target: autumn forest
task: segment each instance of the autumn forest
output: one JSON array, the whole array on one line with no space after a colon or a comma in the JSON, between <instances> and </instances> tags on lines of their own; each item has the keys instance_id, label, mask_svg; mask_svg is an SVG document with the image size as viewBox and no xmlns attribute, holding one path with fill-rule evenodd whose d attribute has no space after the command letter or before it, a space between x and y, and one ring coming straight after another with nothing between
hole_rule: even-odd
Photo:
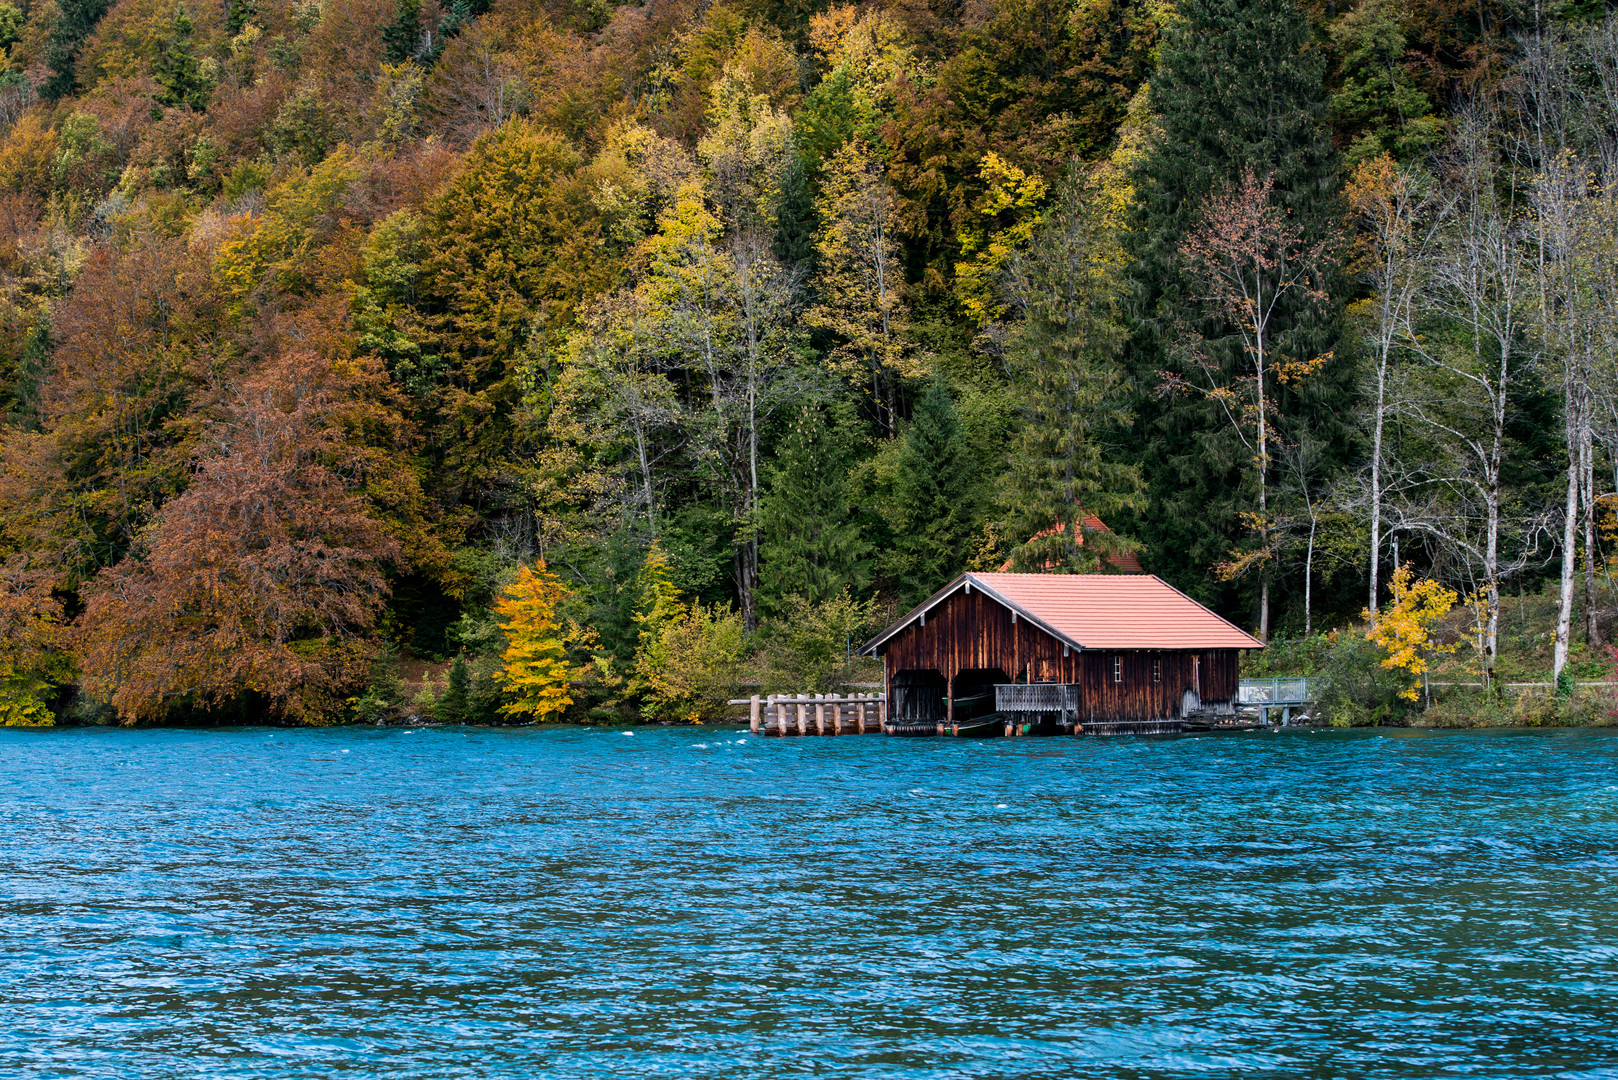
<instances>
[{"instance_id":1,"label":"autumn forest","mask_svg":"<svg viewBox=\"0 0 1618 1080\"><path fill-rule=\"evenodd\" d=\"M968 568L1105 571L1137 563L1265 638L1295 640L1435 589L1469 614L1482 685L1494 677L1503 596L1528 591L1555 599L1555 674L1598 641L1618 444L1618 23L1599 2L1288 0L645 0L4 0L0 24L0 723L472 721L703 719L743 682L800 690L831 688L869 632Z\"/></svg>"}]
</instances>

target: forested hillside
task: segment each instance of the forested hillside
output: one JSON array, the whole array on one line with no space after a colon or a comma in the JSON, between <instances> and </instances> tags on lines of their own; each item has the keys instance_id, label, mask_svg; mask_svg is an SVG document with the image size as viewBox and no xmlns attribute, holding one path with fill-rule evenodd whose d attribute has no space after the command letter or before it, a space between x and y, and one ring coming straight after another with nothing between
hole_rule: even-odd
<instances>
[{"instance_id":1,"label":"forested hillside","mask_svg":"<svg viewBox=\"0 0 1618 1080\"><path fill-rule=\"evenodd\" d=\"M1131 549L1142 565L1260 634L1296 634L1377 606L1401 562L1470 601L1485 679L1493 666L1500 592L1561 583L1557 671L1574 637L1600 635L1596 589L1618 433L1618 26L1600 3L1211 0L900 0L836 6L802 0L453 0L7 0L0 21L0 722L383 719L404 709L398 662L459 660L424 706L447 719L698 717L745 675L824 686L869 627L969 568L1109 569Z\"/></svg>"}]
</instances>

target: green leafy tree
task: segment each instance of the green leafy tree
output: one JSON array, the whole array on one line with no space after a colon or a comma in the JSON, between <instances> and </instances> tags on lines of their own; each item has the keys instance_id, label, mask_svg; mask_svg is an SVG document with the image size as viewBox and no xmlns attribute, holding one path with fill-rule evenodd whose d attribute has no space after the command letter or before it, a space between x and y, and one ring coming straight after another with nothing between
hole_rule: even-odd
<instances>
[{"instance_id":1,"label":"green leafy tree","mask_svg":"<svg viewBox=\"0 0 1618 1080\"><path fill-rule=\"evenodd\" d=\"M454 494L481 489L503 475L512 438L511 413L521 394L513 375L526 347L555 348L583 299L601 293L616 275L620 263L602 236L589 184L578 173L583 161L561 136L523 120L514 120L476 141L457 176L430 207L421 259L420 304L437 353L445 359L447 384L441 392L432 444L440 461L439 474Z\"/></svg>"},{"instance_id":2,"label":"green leafy tree","mask_svg":"<svg viewBox=\"0 0 1618 1080\"><path fill-rule=\"evenodd\" d=\"M385 642L378 650L371 664L370 683L361 694L350 701L356 719L364 723L380 724L394 717L405 702L404 686L400 676L398 647L391 642Z\"/></svg>"},{"instance_id":3,"label":"green leafy tree","mask_svg":"<svg viewBox=\"0 0 1618 1080\"><path fill-rule=\"evenodd\" d=\"M247 26L254 21L258 15L258 7L257 0L227 0L226 9L226 30L230 37L234 38L243 33Z\"/></svg>"},{"instance_id":4,"label":"green leafy tree","mask_svg":"<svg viewBox=\"0 0 1618 1080\"><path fill-rule=\"evenodd\" d=\"M422 43L422 33L420 24L421 0L397 0L395 7L395 20L383 27L384 62L398 64L415 57Z\"/></svg>"},{"instance_id":5,"label":"green leafy tree","mask_svg":"<svg viewBox=\"0 0 1618 1080\"><path fill-rule=\"evenodd\" d=\"M450 668L444 692L439 697L434 707L434 719L440 723L456 725L465 723L469 720L471 705L470 696L471 672L464 656L458 656Z\"/></svg>"},{"instance_id":6,"label":"green leafy tree","mask_svg":"<svg viewBox=\"0 0 1618 1080\"><path fill-rule=\"evenodd\" d=\"M668 556L660 543L654 540L647 552L637 579L638 598L634 618L638 631L638 651L643 652L661 637L663 630L681 617L683 609L679 594L674 584L672 566Z\"/></svg>"},{"instance_id":7,"label":"green leafy tree","mask_svg":"<svg viewBox=\"0 0 1618 1080\"><path fill-rule=\"evenodd\" d=\"M858 600L845 591L816 604L799 597L792 597L777 617L769 621L763 629L769 665L768 682L770 690L797 693L833 692L848 679L856 652L876 619L876 599Z\"/></svg>"},{"instance_id":8,"label":"green leafy tree","mask_svg":"<svg viewBox=\"0 0 1618 1080\"><path fill-rule=\"evenodd\" d=\"M909 324L908 294L896 231L897 207L882 164L874 149L856 139L839 150L828 163L819 210L821 225L816 244L818 268L816 288L820 301L808 314L808 322L834 335L839 342L827 357L833 370L856 384L865 382L890 434L897 425L897 380L920 375L925 371L906 332Z\"/></svg>"},{"instance_id":9,"label":"green leafy tree","mask_svg":"<svg viewBox=\"0 0 1618 1080\"><path fill-rule=\"evenodd\" d=\"M1404 28L1405 8L1394 0L1365 0L1332 24L1330 36L1340 55L1337 86L1330 100L1333 123L1350 138L1344 157L1349 168L1385 153L1403 162L1413 162L1428 153L1442 138L1443 122L1433 114L1432 102L1407 69L1408 39Z\"/></svg>"},{"instance_id":10,"label":"green leafy tree","mask_svg":"<svg viewBox=\"0 0 1618 1080\"><path fill-rule=\"evenodd\" d=\"M78 87L76 63L79 50L110 6L110 0L59 0L58 15L46 45L45 60L50 74L40 87L41 97L54 101L73 93Z\"/></svg>"},{"instance_id":11,"label":"green leafy tree","mask_svg":"<svg viewBox=\"0 0 1618 1080\"><path fill-rule=\"evenodd\" d=\"M740 615L728 607L694 604L683 606L648 639L638 659L634 685L644 694L642 714L649 721L667 723L695 723L722 718L727 710L727 701L734 692L747 637Z\"/></svg>"}]
</instances>

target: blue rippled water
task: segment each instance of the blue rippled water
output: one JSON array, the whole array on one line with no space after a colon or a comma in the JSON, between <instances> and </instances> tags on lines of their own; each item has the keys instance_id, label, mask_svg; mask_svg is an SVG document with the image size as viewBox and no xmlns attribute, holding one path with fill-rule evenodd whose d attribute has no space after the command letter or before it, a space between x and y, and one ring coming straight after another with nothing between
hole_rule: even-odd
<instances>
[{"instance_id":1,"label":"blue rippled water","mask_svg":"<svg viewBox=\"0 0 1618 1080\"><path fill-rule=\"evenodd\" d=\"M1608 732L1314 733L970 741L868 737L766 741L714 728L681 730L0 731L0 1075L26 1077L910 1077L1610 1077L1618 1072L1618 734Z\"/></svg>"}]
</instances>

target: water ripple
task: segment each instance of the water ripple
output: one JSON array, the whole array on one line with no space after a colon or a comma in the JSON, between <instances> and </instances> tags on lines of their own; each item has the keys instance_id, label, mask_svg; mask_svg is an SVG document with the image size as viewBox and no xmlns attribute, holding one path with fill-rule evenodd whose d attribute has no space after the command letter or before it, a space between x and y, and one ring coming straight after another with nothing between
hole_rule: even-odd
<instances>
[{"instance_id":1,"label":"water ripple","mask_svg":"<svg viewBox=\"0 0 1618 1080\"><path fill-rule=\"evenodd\" d=\"M730 730L0 731L0 1001L0 1074L33 1077L528 1077L873 1078L1618 1076L1618 737L1606 732L1296 733L1154 739L907 740L862 738L761 741Z\"/></svg>"}]
</instances>

